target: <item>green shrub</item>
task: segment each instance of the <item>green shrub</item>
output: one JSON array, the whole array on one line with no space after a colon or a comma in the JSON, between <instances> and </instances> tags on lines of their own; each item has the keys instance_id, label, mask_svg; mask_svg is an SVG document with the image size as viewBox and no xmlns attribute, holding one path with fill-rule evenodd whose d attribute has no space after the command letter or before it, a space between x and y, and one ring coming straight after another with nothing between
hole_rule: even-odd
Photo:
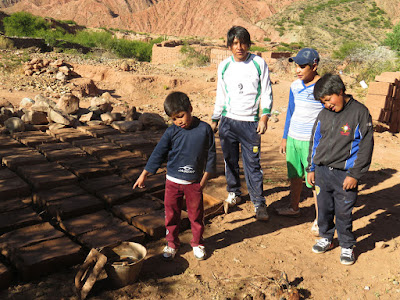
<instances>
[{"instance_id":1,"label":"green shrub","mask_svg":"<svg viewBox=\"0 0 400 300\"><path fill-rule=\"evenodd\" d=\"M17 12L8 17L5 17L3 20L4 29L6 35L11 36L25 36L36 37L39 31L48 30L49 26L43 18L37 17L29 13L25 12Z\"/></svg>"},{"instance_id":2,"label":"green shrub","mask_svg":"<svg viewBox=\"0 0 400 300\"><path fill-rule=\"evenodd\" d=\"M341 47L337 50L334 50L333 53L332 57L335 58L340 59L344 59L347 57L356 50L361 48L365 48L366 47L362 45L361 46L359 42L355 41L350 41L348 42L344 42Z\"/></svg>"},{"instance_id":3,"label":"green shrub","mask_svg":"<svg viewBox=\"0 0 400 300\"><path fill-rule=\"evenodd\" d=\"M180 52L186 56L186 58L181 63L185 66L203 66L209 63L209 56L206 55L196 50L191 46L187 43L185 43L182 47L180 51Z\"/></svg>"},{"instance_id":4,"label":"green shrub","mask_svg":"<svg viewBox=\"0 0 400 300\"><path fill-rule=\"evenodd\" d=\"M393 27L393 31L391 33L387 33L387 36L385 40L384 39L384 44L388 46L393 50L400 52L400 21L398 24Z\"/></svg>"},{"instance_id":5,"label":"green shrub","mask_svg":"<svg viewBox=\"0 0 400 300\"><path fill-rule=\"evenodd\" d=\"M249 51L254 52L266 52L267 50L267 49L263 47L257 46L252 45L249 50Z\"/></svg>"},{"instance_id":6,"label":"green shrub","mask_svg":"<svg viewBox=\"0 0 400 300\"><path fill-rule=\"evenodd\" d=\"M10 49L14 47L12 46L14 46L12 41L5 37L1 36L0 37L0 49Z\"/></svg>"},{"instance_id":7,"label":"green shrub","mask_svg":"<svg viewBox=\"0 0 400 300\"><path fill-rule=\"evenodd\" d=\"M271 39L267 37L266 37L262 40L267 41L271 41Z\"/></svg>"}]
</instances>

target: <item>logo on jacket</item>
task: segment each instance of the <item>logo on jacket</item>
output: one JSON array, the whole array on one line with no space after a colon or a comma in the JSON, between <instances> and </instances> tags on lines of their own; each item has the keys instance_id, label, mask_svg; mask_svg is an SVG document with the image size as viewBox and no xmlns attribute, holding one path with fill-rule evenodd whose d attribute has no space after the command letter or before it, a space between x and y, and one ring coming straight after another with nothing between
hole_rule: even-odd
<instances>
[{"instance_id":1,"label":"logo on jacket","mask_svg":"<svg viewBox=\"0 0 400 300\"><path fill-rule=\"evenodd\" d=\"M349 136L348 135L350 134L350 130L351 130L347 122L346 125L342 126L341 129L342 129L341 131L341 135Z\"/></svg>"},{"instance_id":2,"label":"logo on jacket","mask_svg":"<svg viewBox=\"0 0 400 300\"><path fill-rule=\"evenodd\" d=\"M239 90L239 94L243 94L243 85L244 84L240 83L238 85Z\"/></svg>"},{"instance_id":3,"label":"logo on jacket","mask_svg":"<svg viewBox=\"0 0 400 300\"><path fill-rule=\"evenodd\" d=\"M180 167L178 170L178 172L189 174L191 174L195 173L195 168L194 170L193 166L188 165L186 166Z\"/></svg>"}]
</instances>

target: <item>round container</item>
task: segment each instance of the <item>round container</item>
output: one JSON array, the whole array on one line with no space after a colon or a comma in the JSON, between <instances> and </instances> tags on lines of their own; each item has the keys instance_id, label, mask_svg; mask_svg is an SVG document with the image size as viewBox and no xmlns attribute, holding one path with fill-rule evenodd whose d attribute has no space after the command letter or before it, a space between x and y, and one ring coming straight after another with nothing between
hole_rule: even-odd
<instances>
[{"instance_id":1,"label":"round container","mask_svg":"<svg viewBox=\"0 0 400 300\"><path fill-rule=\"evenodd\" d=\"M105 265L105 269L108 276L113 284L118 287L122 287L133 283L137 281L144 259L147 253L146 248L140 244L132 242L123 242L115 247L111 248L107 248L103 249L102 253L107 256L108 260L107 264Z\"/></svg>"}]
</instances>

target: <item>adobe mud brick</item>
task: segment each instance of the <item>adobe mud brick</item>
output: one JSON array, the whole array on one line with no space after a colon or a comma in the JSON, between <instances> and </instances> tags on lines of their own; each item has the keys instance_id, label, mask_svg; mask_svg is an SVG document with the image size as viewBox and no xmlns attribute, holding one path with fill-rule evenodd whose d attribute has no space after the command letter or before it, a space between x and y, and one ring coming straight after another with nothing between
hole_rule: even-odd
<instances>
[{"instance_id":1,"label":"adobe mud brick","mask_svg":"<svg viewBox=\"0 0 400 300\"><path fill-rule=\"evenodd\" d=\"M373 120L378 120L380 113L381 109L385 107L386 99L387 97L383 95L378 95L368 94L365 99L365 106L369 109L371 116Z\"/></svg>"},{"instance_id":2,"label":"adobe mud brick","mask_svg":"<svg viewBox=\"0 0 400 300\"><path fill-rule=\"evenodd\" d=\"M144 235L141 231L125 222L121 222L123 223L111 225L101 229L91 231L81 235L77 236L77 241L85 246L90 249L93 248L98 248L112 246L124 241L128 241L140 243L144 241Z\"/></svg>"},{"instance_id":3,"label":"adobe mud brick","mask_svg":"<svg viewBox=\"0 0 400 300\"><path fill-rule=\"evenodd\" d=\"M145 159L138 157L133 157L131 158L130 158L115 160L112 162L109 163L113 166L114 166L120 170L124 169L135 168L141 168L145 166L147 161Z\"/></svg>"},{"instance_id":4,"label":"adobe mud brick","mask_svg":"<svg viewBox=\"0 0 400 300\"><path fill-rule=\"evenodd\" d=\"M375 81L381 82L396 83L399 79L400 81L400 71L396 72L383 72L382 74L378 75L375 77Z\"/></svg>"},{"instance_id":5,"label":"adobe mud brick","mask_svg":"<svg viewBox=\"0 0 400 300\"><path fill-rule=\"evenodd\" d=\"M158 211L143 215L134 217L131 219L132 225L138 228L150 236L157 239L163 237L165 234L165 213L163 209Z\"/></svg>"},{"instance_id":6,"label":"adobe mud brick","mask_svg":"<svg viewBox=\"0 0 400 300\"><path fill-rule=\"evenodd\" d=\"M97 196L104 201L109 205L113 205L127 201L138 197L144 193L143 189L139 190L139 189L132 190L132 184L128 184L118 185L113 187L97 191L95 196Z\"/></svg>"},{"instance_id":7,"label":"adobe mud brick","mask_svg":"<svg viewBox=\"0 0 400 300\"><path fill-rule=\"evenodd\" d=\"M84 146L88 146L101 144L105 142L104 140L92 137L89 139L73 141L72 144L73 146L81 148Z\"/></svg>"},{"instance_id":8,"label":"adobe mud brick","mask_svg":"<svg viewBox=\"0 0 400 300\"><path fill-rule=\"evenodd\" d=\"M135 158L139 157L138 156L129 151L125 151L119 150L120 151L116 151L111 154L107 154L97 155L98 159L104 162L112 164L115 161L123 159Z\"/></svg>"},{"instance_id":9,"label":"adobe mud brick","mask_svg":"<svg viewBox=\"0 0 400 300\"><path fill-rule=\"evenodd\" d=\"M223 213L223 206L224 200L218 199L212 196L205 193L203 193L204 216L205 220L215 216L216 215Z\"/></svg>"},{"instance_id":10,"label":"adobe mud brick","mask_svg":"<svg viewBox=\"0 0 400 300\"><path fill-rule=\"evenodd\" d=\"M30 148L24 146L22 147L7 148L1 149L0 147L0 158L4 158L5 157L20 154L22 155L27 154L36 153L38 152Z\"/></svg>"},{"instance_id":11,"label":"adobe mud brick","mask_svg":"<svg viewBox=\"0 0 400 300\"><path fill-rule=\"evenodd\" d=\"M0 290L8 288L11 284L13 279L11 271L5 266L1 263L0 264Z\"/></svg>"},{"instance_id":12,"label":"adobe mud brick","mask_svg":"<svg viewBox=\"0 0 400 300\"><path fill-rule=\"evenodd\" d=\"M36 145L36 147L35 147L39 152L44 153L48 151L61 150L71 148L76 148L69 143L63 142L57 142L59 143L44 144Z\"/></svg>"},{"instance_id":13,"label":"adobe mud brick","mask_svg":"<svg viewBox=\"0 0 400 300\"><path fill-rule=\"evenodd\" d=\"M125 184L129 183L128 182L127 180L115 174L111 175L88 179L80 182L81 187L88 191L89 192L95 194L97 191L115 186Z\"/></svg>"},{"instance_id":14,"label":"adobe mud brick","mask_svg":"<svg viewBox=\"0 0 400 300\"><path fill-rule=\"evenodd\" d=\"M77 177L69 171L65 170L61 170L59 171L55 171L46 173L34 174L30 175L26 180L32 185L35 190L49 189L63 185L69 185L74 183L78 181Z\"/></svg>"},{"instance_id":15,"label":"adobe mud brick","mask_svg":"<svg viewBox=\"0 0 400 300\"><path fill-rule=\"evenodd\" d=\"M149 195L143 195L143 196L120 205L113 206L111 210L113 214L122 219L126 221L130 224L132 223L131 220L132 218L137 216L147 214L163 208L163 204L160 201Z\"/></svg>"},{"instance_id":16,"label":"adobe mud brick","mask_svg":"<svg viewBox=\"0 0 400 300\"><path fill-rule=\"evenodd\" d=\"M31 191L31 189L29 185L19 177L17 176L15 177L4 179L0 179L0 199L4 200L11 199L17 197L21 197L30 195Z\"/></svg>"},{"instance_id":17,"label":"adobe mud brick","mask_svg":"<svg viewBox=\"0 0 400 300\"><path fill-rule=\"evenodd\" d=\"M101 162L97 159L90 157L82 158L70 160L66 160L58 161L59 163L77 176L83 179L98 177L109 175L115 173L116 168L109 165L109 164Z\"/></svg>"},{"instance_id":18,"label":"adobe mud brick","mask_svg":"<svg viewBox=\"0 0 400 300\"><path fill-rule=\"evenodd\" d=\"M72 236L77 236L91 231L96 230L115 224L121 223L122 221L115 217L110 213L104 210L100 210L100 211L90 214L83 215L78 217L65 220L60 220L59 223L60 228L68 234Z\"/></svg>"},{"instance_id":19,"label":"adobe mud brick","mask_svg":"<svg viewBox=\"0 0 400 300\"><path fill-rule=\"evenodd\" d=\"M15 264L17 271L22 275L22 279L27 281L29 280L36 279L40 276L57 271L64 267L69 267L83 262L85 257L84 253L80 246L73 242L68 237L62 237L57 239L46 241L26 247L21 248L11 255L10 261Z\"/></svg>"},{"instance_id":20,"label":"adobe mud brick","mask_svg":"<svg viewBox=\"0 0 400 300\"><path fill-rule=\"evenodd\" d=\"M43 132L41 136L37 135L38 136L28 136L19 138L19 141L23 144L30 147L34 147L37 145L43 144L46 143L56 143L59 141L58 140L44 133Z\"/></svg>"},{"instance_id":21,"label":"adobe mud brick","mask_svg":"<svg viewBox=\"0 0 400 300\"><path fill-rule=\"evenodd\" d=\"M25 146L23 145L14 139L11 138L7 136L2 136L1 134L0 139L0 149L12 148L23 147Z\"/></svg>"},{"instance_id":22,"label":"adobe mud brick","mask_svg":"<svg viewBox=\"0 0 400 300\"><path fill-rule=\"evenodd\" d=\"M95 126L79 126L76 128L86 134L90 135L97 138L100 138L105 136L119 134L119 131L112 128L108 126L104 125L99 125Z\"/></svg>"},{"instance_id":23,"label":"adobe mud brick","mask_svg":"<svg viewBox=\"0 0 400 300\"><path fill-rule=\"evenodd\" d=\"M147 192L151 192L159 189L166 185L165 184L165 170L164 168L160 168L157 172L157 174L151 175L147 177L146 184L146 188L141 190L145 190ZM120 169L120 174L121 176L129 181L134 183L140 175L142 171L142 168L131 168L129 169ZM155 184L155 187L150 185Z\"/></svg>"},{"instance_id":24,"label":"adobe mud brick","mask_svg":"<svg viewBox=\"0 0 400 300\"><path fill-rule=\"evenodd\" d=\"M9 168L4 168L0 167L0 180L12 178L17 177L19 176L14 172L8 169Z\"/></svg>"},{"instance_id":25,"label":"adobe mud brick","mask_svg":"<svg viewBox=\"0 0 400 300\"><path fill-rule=\"evenodd\" d=\"M46 131L47 133L63 142L71 142L79 140L89 139L93 139L93 137L89 135L83 133L75 129L71 128L62 128L60 129L54 130L50 130Z\"/></svg>"},{"instance_id":26,"label":"adobe mud brick","mask_svg":"<svg viewBox=\"0 0 400 300\"><path fill-rule=\"evenodd\" d=\"M2 163L12 170L16 170L18 166L27 165L39 164L48 162L44 156L38 152L33 152L32 150L32 153L21 154L5 156L2 160Z\"/></svg>"},{"instance_id":27,"label":"adobe mud brick","mask_svg":"<svg viewBox=\"0 0 400 300\"><path fill-rule=\"evenodd\" d=\"M382 95L391 97L393 96L394 84L386 82L371 82L369 83L368 94L375 95Z\"/></svg>"},{"instance_id":28,"label":"adobe mud brick","mask_svg":"<svg viewBox=\"0 0 400 300\"><path fill-rule=\"evenodd\" d=\"M8 200L0 199L0 213L10 212L11 211L20 209L28 207L32 205L32 200L30 196L26 197L19 197L12 199Z\"/></svg>"},{"instance_id":29,"label":"adobe mud brick","mask_svg":"<svg viewBox=\"0 0 400 300\"><path fill-rule=\"evenodd\" d=\"M138 138L134 139L130 138L125 138L127 139L120 139L113 142L114 143L124 150L133 150L141 148L147 148L151 147L154 148L156 144L154 142L146 140L142 138Z\"/></svg>"},{"instance_id":30,"label":"adobe mud brick","mask_svg":"<svg viewBox=\"0 0 400 300\"><path fill-rule=\"evenodd\" d=\"M40 191L34 194L33 193L32 199L34 204L39 207L43 207L47 202L53 201L66 198L84 194L88 193L78 185L69 185L67 186L63 186L43 191Z\"/></svg>"},{"instance_id":31,"label":"adobe mud brick","mask_svg":"<svg viewBox=\"0 0 400 300\"><path fill-rule=\"evenodd\" d=\"M24 208L3 213L0 214L0 234L23 227L40 223L42 222L42 220L31 207Z\"/></svg>"},{"instance_id":32,"label":"adobe mud brick","mask_svg":"<svg viewBox=\"0 0 400 300\"><path fill-rule=\"evenodd\" d=\"M104 203L97 198L93 196L88 194L84 194L63 199L52 201L46 203L45 208L49 215L56 218L60 220L76 217L98 211L104 208Z\"/></svg>"},{"instance_id":33,"label":"adobe mud brick","mask_svg":"<svg viewBox=\"0 0 400 300\"><path fill-rule=\"evenodd\" d=\"M114 143L119 140L127 140L132 139L130 140L135 140L139 139L144 140L142 133L139 133L133 132L131 133L121 133L113 135L105 136L104 139L105 140L109 141Z\"/></svg>"},{"instance_id":34,"label":"adobe mud brick","mask_svg":"<svg viewBox=\"0 0 400 300\"><path fill-rule=\"evenodd\" d=\"M100 155L111 154L117 151L120 151L120 147L112 143L108 143L104 141L99 141L99 143L98 144L88 145L81 146L81 150L82 149L86 152L91 155L98 156Z\"/></svg>"},{"instance_id":35,"label":"adobe mud brick","mask_svg":"<svg viewBox=\"0 0 400 300\"><path fill-rule=\"evenodd\" d=\"M41 242L62 237L66 235L62 231L56 230L49 222L45 222L40 224L24 227L4 234L0 236L0 248L1 252L5 257L9 257L10 253L16 249L32 245Z\"/></svg>"},{"instance_id":36,"label":"adobe mud brick","mask_svg":"<svg viewBox=\"0 0 400 300\"><path fill-rule=\"evenodd\" d=\"M87 155L87 153L81 149L77 147L73 147L65 149L49 151L43 152L44 156L50 161L56 161L56 162L64 160L72 159L76 159L84 157L88 156Z\"/></svg>"}]
</instances>

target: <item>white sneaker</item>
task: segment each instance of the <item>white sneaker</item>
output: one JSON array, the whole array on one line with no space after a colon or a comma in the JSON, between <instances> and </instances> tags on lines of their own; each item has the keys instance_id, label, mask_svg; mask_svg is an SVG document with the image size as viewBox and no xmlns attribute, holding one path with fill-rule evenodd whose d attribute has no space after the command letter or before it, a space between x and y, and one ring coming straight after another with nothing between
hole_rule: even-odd
<instances>
[{"instance_id":1,"label":"white sneaker","mask_svg":"<svg viewBox=\"0 0 400 300\"><path fill-rule=\"evenodd\" d=\"M224 210L225 214L227 214L229 210L229 207L237 204L240 196L237 195L233 192L229 192L228 197L225 199L224 204Z\"/></svg>"},{"instance_id":2,"label":"white sneaker","mask_svg":"<svg viewBox=\"0 0 400 300\"><path fill-rule=\"evenodd\" d=\"M163 250L163 254L162 256L164 260L168 261L173 260L176 254L177 250L171 247L170 248L167 244L167 246L165 246Z\"/></svg>"},{"instance_id":3,"label":"white sneaker","mask_svg":"<svg viewBox=\"0 0 400 300\"><path fill-rule=\"evenodd\" d=\"M206 254L205 247L201 245L194 247L193 248L193 253L196 259L200 260L204 260L206 256Z\"/></svg>"},{"instance_id":4,"label":"white sneaker","mask_svg":"<svg viewBox=\"0 0 400 300\"><path fill-rule=\"evenodd\" d=\"M313 235L318 237L319 235L319 227L317 221L318 220L314 220L313 224L311 228L311 231Z\"/></svg>"}]
</instances>

